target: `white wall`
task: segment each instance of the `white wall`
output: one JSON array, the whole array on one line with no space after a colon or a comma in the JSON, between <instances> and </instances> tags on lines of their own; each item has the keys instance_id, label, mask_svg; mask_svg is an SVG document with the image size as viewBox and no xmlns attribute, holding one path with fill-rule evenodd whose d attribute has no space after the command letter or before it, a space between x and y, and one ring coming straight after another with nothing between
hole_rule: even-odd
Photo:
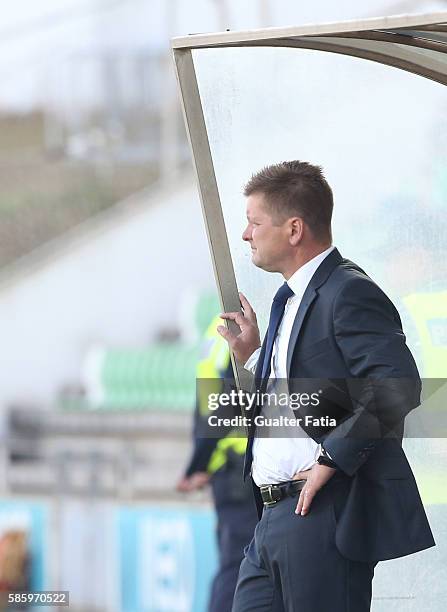
<instances>
[{"instance_id":1,"label":"white wall","mask_svg":"<svg viewBox=\"0 0 447 612\"><path fill-rule=\"evenodd\" d=\"M191 179L181 187L153 194L146 198L129 201L76 230L70 238L65 237L49 247L54 252L36 264L36 255L23 263L20 270L0 283L0 408L12 402L30 402L44 405L49 403L61 385L78 381L83 356L92 343L120 346L145 347L159 328L177 322L179 313L179 296L190 288L214 288L214 280L197 191Z\"/></svg>"}]
</instances>

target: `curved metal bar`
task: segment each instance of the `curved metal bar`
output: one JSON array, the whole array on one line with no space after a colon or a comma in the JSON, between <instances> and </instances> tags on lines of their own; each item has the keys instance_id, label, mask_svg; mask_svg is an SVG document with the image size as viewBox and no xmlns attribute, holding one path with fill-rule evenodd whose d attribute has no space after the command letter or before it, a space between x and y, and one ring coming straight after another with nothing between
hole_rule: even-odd
<instances>
[{"instance_id":1,"label":"curved metal bar","mask_svg":"<svg viewBox=\"0 0 447 612\"><path fill-rule=\"evenodd\" d=\"M445 23L442 23L438 24L434 24L418 26L416 29L414 27L407 27L399 28L399 29L411 31L415 32L424 31L432 32L436 33L437 32L442 33L447 32L447 24Z\"/></svg>"},{"instance_id":2,"label":"curved metal bar","mask_svg":"<svg viewBox=\"0 0 447 612\"><path fill-rule=\"evenodd\" d=\"M342 34L335 34L332 36L327 36L327 38L349 38L361 40L372 40L382 42L386 42L435 51L435 52L447 54L447 37L445 41L440 41L415 35L395 32L381 31L369 31L371 32L366 32Z\"/></svg>"},{"instance_id":3,"label":"curved metal bar","mask_svg":"<svg viewBox=\"0 0 447 612\"><path fill-rule=\"evenodd\" d=\"M447 24L447 11L425 15L402 15L341 22L337 23L313 24L298 26L276 27L256 30L236 31L231 31L203 34L199 34L177 37L172 40L173 48L195 49L207 47L218 47L236 44L241 45L248 42L261 42L278 41L282 39L309 36L315 37L330 36L336 33L348 33L369 32L375 30L391 31L410 30L420 30L427 27L438 28L440 23L444 28Z\"/></svg>"},{"instance_id":4,"label":"curved metal bar","mask_svg":"<svg viewBox=\"0 0 447 612\"><path fill-rule=\"evenodd\" d=\"M389 31L389 33L400 34L409 37L413 37L417 39L426 40L433 42L447 43L447 32L434 31L430 32L418 31L409 30L404 32L399 32Z\"/></svg>"},{"instance_id":5,"label":"curved metal bar","mask_svg":"<svg viewBox=\"0 0 447 612\"><path fill-rule=\"evenodd\" d=\"M304 48L317 50L346 55L387 65L424 77L447 86L447 57L446 60L446 73L434 70L419 63L397 57L393 55L377 51L356 48L345 45L313 41L309 44L301 41L294 41L293 44L286 45L297 48Z\"/></svg>"}]
</instances>

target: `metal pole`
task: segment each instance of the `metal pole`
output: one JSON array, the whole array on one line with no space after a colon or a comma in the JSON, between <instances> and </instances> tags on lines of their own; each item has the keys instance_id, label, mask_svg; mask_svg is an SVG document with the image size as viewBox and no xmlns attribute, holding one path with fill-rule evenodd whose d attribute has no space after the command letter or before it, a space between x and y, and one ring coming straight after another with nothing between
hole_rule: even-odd
<instances>
[{"instance_id":1,"label":"metal pole","mask_svg":"<svg viewBox=\"0 0 447 612\"><path fill-rule=\"evenodd\" d=\"M188 133L199 189L207 234L211 252L216 280L219 290L223 310L228 312L238 310L240 306L238 291L226 230L212 157L192 55L191 50L174 50L174 58L176 66L183 111ZM231 352L231 357L237 385L244 389L250 389L252 376L236 361ZM228 327L235 333L239 333L239 328L235 323L230 322Z\"/></svg>"}]
</instances>

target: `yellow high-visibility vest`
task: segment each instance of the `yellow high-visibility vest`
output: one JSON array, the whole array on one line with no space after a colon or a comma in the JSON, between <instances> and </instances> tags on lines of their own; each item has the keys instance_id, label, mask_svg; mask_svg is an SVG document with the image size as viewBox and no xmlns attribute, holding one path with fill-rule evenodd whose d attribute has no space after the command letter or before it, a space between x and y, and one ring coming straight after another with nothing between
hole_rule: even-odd
<instances>
[{"instance_id":1,"label":"yellow high-visibility vest","mask_svg":"<svg viewBox=\"0 0 447 612\"><path fill-rule=\"evenodd\" d=\"M219 316L216 316L206 330L202 344L200 353L200 359L197 365L197 378L219 378L229 365L230 357L227 341L217 332L217 326L223 323Z\"/></svg>"},{"instance_id":2,"label":"yellow high-visibility vest","mask_svg":"<svg viewBox=\"0 0 447 612\"><path fill-rule=\"evenodd\" d=\"M230 360L230 355L227 342L217 331L217 326L222 323L220 317L216 316L206 330L201 352L201 357L197 365L197 378L199 382L197 386L200 415L205 416L209 415L208 404L209 393L219 393L222 389L222 377L228 367ZM225 437L218 441L217 445L209 461L207 469L212 474L225 465L228 458L228 452L232 450L239 455L243 455L246 449L247 439L235 430L231 430Z\"/></svg>"},{"instance_id":3,"label":"yellow high-visibility vest","mask_svg":"<svg viewBox=\"0 0 447 612\"><path fill-rule=\"evenodd\" d=\"M242 455L245 453L247 442L247 438L244 436L241 437L236 431L230 431L228 435L220 440L219 441L210 459L207 468L207 470L210 474L215 472L225 465L228 458L228 452L231 450L237 454ZM241 474L241 487L242 485L242 472Z\"/></svg>"},{"instance_id":4,"label":"yellow high-visibility vest","mask_svg":"<svg viewBox=\"0 0 447 612\"><path fill-rule=\"evenodd\" d=\"M420 345L421 361L421 373L424 378L447 378L447 291L438 291L412 294L407 296L402 300L412 320L417 333ZM421 495L424 505L447 504L447 491L443 483L445 479L445 461L435 448L432 456L428 449L430 462L429 470L425 464L418 467L415 471ZM435 411L438 407L436 400L434 405L430 406L430 402L426 403L426 409ZM432 440L430 444L437 445L438 441Z\"/></svg>"},{"instance_id":5,"label":"yellow high-visibility vest","mask_svg":"<svg viewBox=\"0 0 447 612\"><path fill-rule=\"evenodd\" d=\"M206 330L202 344L200 354L200 359L196 367L197 389L197 399L199 406L199 411L202 416L207 416L209 412L208 407L209 393L220 393L222 389L222 385L221 378L229 365L230 355L227 343L225 339L221 337L216 328L221 322L220 316L216 316Z\"/></svg>"},{"instance_id":6,"label":"yellow high-visibility vest","mask_svg":"<svg viewBox=\"0 0 447 612\"><path fill-rule=\"evenodd\" d=\"M423 377L428 378L447 378L447 291L432 292L412 294L402 299L412 319L418 334L421 349Z\"/></svg>"}]
</instances>

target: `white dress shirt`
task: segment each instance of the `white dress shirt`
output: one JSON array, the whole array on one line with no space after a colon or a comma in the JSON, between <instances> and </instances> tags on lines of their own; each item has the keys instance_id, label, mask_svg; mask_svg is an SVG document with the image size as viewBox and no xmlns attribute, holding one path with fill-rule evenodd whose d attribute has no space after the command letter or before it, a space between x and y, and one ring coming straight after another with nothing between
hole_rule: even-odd
<instances>
[{"instance_id":1,"label":"white dress shirt","mask_svg":"<svg viewBox=\"0 0 447 612\"><path fill-rule=\"evenodd\" d=\"M321 447L301 430L297 435L284 438L274 437L259 437L255 435L253 450L252 476L256 485L273 484L292 479L296 472L308 469L314 465L321 451ZM275 340L272 353L270 379L287 379L287 371L286 366L288 346L293 325L298 309L305 291L312 277L321 263L335 247L332 246L309 261L295 272L287 282L294 294L286 303L285 310ZM259 347L244 365L247 370L255 371L261 349ZM293 417L293 413L289 407L290 416Z\"/></svg>"}]
</instances>

